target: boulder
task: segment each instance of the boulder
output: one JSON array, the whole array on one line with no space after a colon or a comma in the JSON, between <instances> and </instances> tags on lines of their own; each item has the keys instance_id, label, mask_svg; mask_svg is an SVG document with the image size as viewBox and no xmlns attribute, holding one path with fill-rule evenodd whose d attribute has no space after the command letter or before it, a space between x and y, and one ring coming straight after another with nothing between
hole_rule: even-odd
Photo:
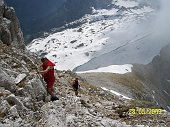
<instances>
[{"instance_id":1,"label":"boulder","mask_svg":"<svg viewBox=\"0 0 170 127\"><path fill-rule=\"evenodd\" d=\"M25 109L25 106L23 104L15 95L11 94L12 95L9 95L6 99L10 105L16 105L17 110L21 110Z\"/></svg>"},{"instance_id":2,"label":"boulder","mask_svg":"<svg viewBox=\"0 0 170 127\"><path fill-rule=\"evenodd\" d=\"M19 115L17 111L17 106L15 105L11 107L9 111L12 116L15 117L19 117Z\"/></svg>"},{"instance_id":3,"label":"boulder","mask_svg":"<svg viewBox=\"0 0 170 127\"><path fill-rule=\"evenodd\" d=\"M32 99L29 97L25 97L27 98L24 98L23 102L24 106L28 108L29 109L33 109L34 107L33 102L32 104Z\"/></svg>"},{"instance_id":4,"label":"boulder","mask_svg":"<svg viewBox=\"0 0 170 127\"><path fill-rule=\"evenodd\" d=\"M14 84L18 84L19 83L26 78L27 75L25 74L19 74L16 78L14 82L16 83Z\"/></svg>"},{"instance_id":5,"label":"boulder","mask_svg":"<svg viewBox=\"0 0 170 127\"><path fill-rule=\"evenodd\" d=\"M9 112L10 106L6 100L1 101L0 99L1 106L0 104L0 117L2 117L6 116Z\"/></svg>"},{"instance_id":6,"label":"boulder","mask_svg":"<svg viewBox=\"0 0 170 127\"><path fill-rule=\"evenodd\" d=\"M5 89L10 91L11 92L15 92L16 90L17 89L15 84L11 77L4 71L0 68L0 87L4 87Z\"/></svg>"},{"instance_id":7,"label":"boulder","mask_svg":"<svg viewBox=\"0 0 170 127\"><path fill-rule=\"evenodd\" d=\"M12 40L11 38L11 34L9 29L7 28L10 24L10 21L6 19L3 19L3 22L4 26L0 26L1 39L4 44L10 45Z\"/></svg>"},{"instance_id":8,"label":"boulder","mask_svg":"<svg viewBox=\"0 0 170 127\"><path fill-rule=\"evenodd\" d=\"M28 82L28 85L32 86L29 88L32 88L33 92L34 93L36 98L38 101L43 100L44 100L46 95L47 95L47 92L44 84L42 80L37 76L38 77L35 77L31 80Z\"/></svg>"}]
</instances>

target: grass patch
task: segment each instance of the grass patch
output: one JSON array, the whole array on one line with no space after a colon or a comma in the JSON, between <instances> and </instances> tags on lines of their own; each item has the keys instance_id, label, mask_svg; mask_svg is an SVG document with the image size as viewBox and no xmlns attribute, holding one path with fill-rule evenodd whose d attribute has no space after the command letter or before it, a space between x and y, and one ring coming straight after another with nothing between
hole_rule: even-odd
<instances>
[{"instance_id":1,"label":"grass patch","mask_svg":"<svg viewBox=\"0 0 170 127\"><path fill-rule=\"evenodd\" d=\"M131 107L135 107L146 108L159 108L158 105L157 107L155 102L140 100L130 100Z\"/></svg>"},{"instance_id":2,"label":"grass patch","mask_svg":"<svg viewBox=\"0 0 170 127\"><path fill-rule=\"evenodd\" d=\"M136 75L132 73L127 73L129 74L113 74L112 77L113 82L123 85L132 89L133 90L143 90L144 87L140 79Z\"/></svg>"},{"instance_id":3,"label":"grass patch","mask_svg":"<svg viewBox=\"0 0 170 127\"><path fill-rule=\"evenodd\" d=\"M85 88L83 89L87 89L85 90L80 90L80 93L83 94L93 94L94 91L97 91L97 87L90 85L86 82L81 82L80 87L81 88L82 86L82 89Z\"/></svg>"}]
</instances>

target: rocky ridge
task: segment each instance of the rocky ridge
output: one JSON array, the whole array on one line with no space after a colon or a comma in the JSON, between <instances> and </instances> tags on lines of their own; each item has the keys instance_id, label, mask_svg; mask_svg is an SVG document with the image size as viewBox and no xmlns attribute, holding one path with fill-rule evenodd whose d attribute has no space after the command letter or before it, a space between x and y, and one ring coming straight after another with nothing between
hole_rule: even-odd
<instances>
[{"instance_id":1,"label":"rocky ridge","mask_svg":"<svg viewBox=\"0 0 170 127\"><path fill-rule=\"evenodd\" d=\"M153 97L153 98L157 103L163 107L168 111L170 111L170 100L169 102L170 97L170 93L169 82L170 76L169 72L170 68L170 55L169 57L170 51L170 44L169 44L167 45L161 49L160 54L154 57L152 61L152 62L148 63L150 64L144 65L135 65L134 68L134 73L135 71L136 75L139 75L143 81L143 82L149 89L149 91Z\"/></svg>"},{"instance_id":2,"label":"rocky ridge","mask_svg":"<svg viewBox=\"0 0 170 127\"><path fill-rule=\"evenodd\" d=\"M1 102L0 111L0 126L20 126L25 124L29 121L33 122L35 118L35 114L37 110L36 107L40 107L38 106L42 103L38 102L39 101L43 100L44 95L46 94L46 90L42 81L39 77L33 77L29 76L29 72L32 68L36 69L36 65L34 65L34 59L33 59L24 51L20 51L20 50L13 47L9 47L4 44L0 43L0 56L1 60L0 69L0 104ZM24 79L18 82L16 82L16 78L17 79L19 75L25 75ZM23 119L27 119L26 121ZM14 122L17 121L16 123Z\"/></svg>"},{"instance_id":3,"label":"rocky ridge","mask_svg":"<svg viewBox=\"0 0 170 127\"><path fill-rule=\"evenodd\" d=\"M25 48L24 45L24 41L22 33L20 27L18 19L15 14L15 10L11 7L6 6L4 0L0 0L0 40L5 44L14 46L20 48Z\"/></svg>"}]
</instances>

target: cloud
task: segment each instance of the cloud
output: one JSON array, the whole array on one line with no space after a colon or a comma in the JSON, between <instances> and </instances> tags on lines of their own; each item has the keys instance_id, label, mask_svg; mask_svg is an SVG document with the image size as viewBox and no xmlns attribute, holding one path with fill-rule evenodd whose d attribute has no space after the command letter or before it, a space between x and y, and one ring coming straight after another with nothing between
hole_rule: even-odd
<instances>
[{"instance_id":1,"label":"cloud","mask_svg":"<svg viewBox=\"0 0 170 127\"><path fill-rule=\"evenodd\" d=\"M155 35L155 39L159 39L159 41L169 41L170 43L169 38L170 40L170 19L169 14L170 10L169 5L170 7L170 1L168 0L159 0L159 2L160 6L155 15L155 17L153 23L153 34Z\"/></svg>"}]
</instances>

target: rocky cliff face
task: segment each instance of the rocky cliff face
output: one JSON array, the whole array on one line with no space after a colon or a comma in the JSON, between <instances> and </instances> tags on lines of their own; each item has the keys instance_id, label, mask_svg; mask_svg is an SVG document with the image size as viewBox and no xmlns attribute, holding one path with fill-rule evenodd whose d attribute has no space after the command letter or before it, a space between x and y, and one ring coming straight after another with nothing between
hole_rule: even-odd
<instances>
[{"instance_id":1,"label":"rocky cliff face","mask_svg":"<svg viewBox=\"0 0 170 127\"><path fill-rule=\"evenodd\" d=\"M0 126L20 126L24 124L29 123L28 121L34 121L34 115L37 111L36 105L39 108L41 104L40 101L44 99L44 95L46 95L46 90L44 84L39 76L33 77L28 74L33 69L38 69L38 65L39 61L37 61L35 57L25 50L24 42L22 34L17 17L16 17L14 9L5 5L4 1L0 0ZM28 116L29 120L26 120Z\"/></svg>"},{"instance_id":2,"label":"rocky cliff face","mask_svg":"<svg viewBox=\"0 0 170 127\"><path fill-rule=\"evenodd\" d=\"M169 111L170 109L170 101L169 103L170 96L170 92L169 82L170 76L169 72L170 68L170 45L168 45L160 50L160 55L155 56L150 64L143 66L145 65L135 65L134 68L134 72L136 72L136 74L140 76L146 85L150 90L150 93L154 101L156 102L167 110Z\"/></svg>"},{"instance_id":3,"label":"rocky cliff face","mask_svg":"<svg viewBox=\"0 0 170 127\"><path fill-rule=\"evenodd\" d=\"M19 22L15 14L15 12L13 8L11 7L6 6L4 2L4 0L0 0L0 40L5 44L13 46L24 49L25 48L24 46L24 42L22 33L20 27Z\"/></svg>"},{"instance_id":4,"label":"rocky cliff face","mask_svg":"<svg viewBox=\"0 0 170 127\"><path fill-rule=\"evenodd\" d=\"M41 103L39 101L43 100L44 99L44 95L46 95L46 90L42 81L38 76L34 77L29 75L29 71L33 70L31 69L36 69L37 67L34 62L35 62L35 59L29 55L28 56L28 52L22 51L13 47L5 45L1 41L0 46L0 126L20 126L27 123L30 119L33 123L34 119L34 113L38 112L37 111L36 106L39 107ZM29 120L25 120L28 118L29 118Z\"/></svg>"},{"instance_id":5,"label":"rocky cliff face","mask_svg":"<svg viewBox=\"0 0 170 127\"><path fill-rule=\"evenodd\" d=\"M169 74L170 66L170 45L168 45L160 50L160 55L155 56L150 64L143 66L145 65L135 65L134 68L134 72L136 72L136 74L140 76L146 85L150 90L150 93L154 101L156 102L167 110L170 111L170 86L169 88L170 82L169 83L170 76L170 72Z\"/></svg>"}]
</instances>

